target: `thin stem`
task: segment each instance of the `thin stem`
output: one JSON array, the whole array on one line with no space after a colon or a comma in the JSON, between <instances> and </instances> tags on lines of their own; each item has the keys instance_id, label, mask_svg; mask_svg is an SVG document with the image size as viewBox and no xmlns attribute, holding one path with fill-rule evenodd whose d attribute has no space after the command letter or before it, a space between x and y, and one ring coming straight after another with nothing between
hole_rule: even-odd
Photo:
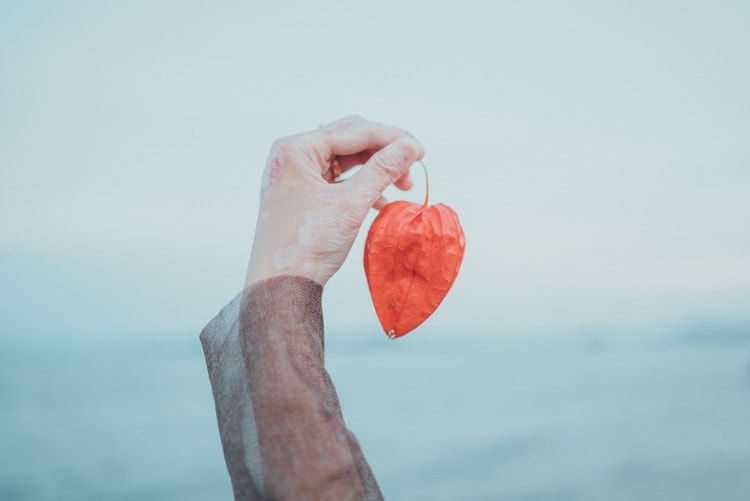
<instances>
[{"instance_id":1,"label":"thin stem","mask_svg":"<svg viewBox=\"0 0 750 501\"><path fill-rule=\"evenodd\" d=\"M420 160L419 161L419 162L423 168L425 176L425 183L426 189L424 205L425 209L428 205L429 189L429 180L426 167L424 163Z\"/></svg>"}]
</instances>

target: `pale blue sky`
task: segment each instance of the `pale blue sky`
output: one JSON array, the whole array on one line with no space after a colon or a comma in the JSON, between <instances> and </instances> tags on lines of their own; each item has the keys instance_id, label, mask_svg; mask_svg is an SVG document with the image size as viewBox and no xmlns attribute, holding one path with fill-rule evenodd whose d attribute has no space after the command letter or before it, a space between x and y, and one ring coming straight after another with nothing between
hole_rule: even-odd
<instances>
[{"instance_id":1,"label":"pale blue sky","mask_svg":"<svg viewBox=\"0 0 750 501\"><path fill-rule=\"evenodd\" d=\"M7 1L0 6L0 337L43 342L137 335L194 335L241 287L253 231L261 171L272 139L354 114L409 129L426 145L432 200L454 206L465 227L468 248L458 281L439 310L420 330L516 336L530 331L560 332L593 329L629 334L698 321L720 321L750 318L750 33L750 6L745 2L348 2L54 2ZM324 297L327 326L333 331L354 328L380 334L362 270L361 237L341 272L329 283ZM421 171L414 170L416 188L405 198L423 199Z\"/></svg>"}]
</instances>

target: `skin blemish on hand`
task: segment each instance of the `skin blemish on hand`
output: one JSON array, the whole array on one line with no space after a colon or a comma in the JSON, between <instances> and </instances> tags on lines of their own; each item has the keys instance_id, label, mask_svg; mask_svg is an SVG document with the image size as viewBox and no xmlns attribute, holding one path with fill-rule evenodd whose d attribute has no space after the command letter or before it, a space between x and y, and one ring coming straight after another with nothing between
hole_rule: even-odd
<instances>
[{"instance_id":1,"label":"skin blemish on hand","mask_svg":"<svg viewBox=\"0 0 750 501\"><path fill-rule=\"evenodd\" d=\"M279 154L274 154L269 160L266 172L265 186L272 186L281 174L283 170L283 165L281 157Z\"/></svg>"}]
</instances>

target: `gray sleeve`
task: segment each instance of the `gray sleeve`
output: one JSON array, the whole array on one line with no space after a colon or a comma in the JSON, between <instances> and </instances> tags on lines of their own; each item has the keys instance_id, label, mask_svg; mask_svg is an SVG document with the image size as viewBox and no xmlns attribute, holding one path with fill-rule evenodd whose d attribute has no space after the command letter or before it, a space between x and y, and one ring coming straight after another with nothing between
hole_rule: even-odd
<instances>
[{"instance_id":1,"label":"gray sleeve","mask_svg":"<svg viewBox=\"0 0 750 501\"><path fill-rule=\"evenodd\" d=\"M354 436L345 426L335 389L324 366L323 322L321 304L322 286L303 277L276 277L252 285L236 297L207 325L200 336L209 373L223 448L236 499L282 499L309 500L382 499L380 491Z\"/></svg>"},{"instance_id":2,"label":"gray sleeve","mask_svg":"<svg viewBox=\"0 0 750 501\"><path fill-rule=\"evenodd\" d=\"M257 439L255 421L248 387L245 377L245 367L240 344L239 319L242 300L242 294L238 294L203 330L200 335L212 389L221 439L225 457L236 499L262 499L263 484L260 454Z\"/></svg>"}]
</instances>

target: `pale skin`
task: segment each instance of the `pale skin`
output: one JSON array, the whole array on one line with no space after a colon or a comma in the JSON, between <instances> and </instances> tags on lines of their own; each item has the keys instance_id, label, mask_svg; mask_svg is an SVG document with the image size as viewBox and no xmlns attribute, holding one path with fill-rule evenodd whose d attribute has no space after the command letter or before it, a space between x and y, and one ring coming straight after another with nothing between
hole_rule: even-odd
<instances>
[{"instance_id":1,"label":"pale skin","mask_svg":"<svg viewBox=\"0 0 750 501\"><path fill-rule=\"evenodd\" d=\"M249 285L271 277L287 275L306 277L324 286L343 263L370 208L378 209L387 203L382 197L383 191L392 184L401 189L410 189L409 168L424 156L424 148L412 135L401 129L369 121L359 117L349 117L312 131L282 138L273 143L263 177L261 198L256 231L245 284ZM347 180L339 182L336 176L358 165L364 166Z\"/></svg>"}]
</instances>

